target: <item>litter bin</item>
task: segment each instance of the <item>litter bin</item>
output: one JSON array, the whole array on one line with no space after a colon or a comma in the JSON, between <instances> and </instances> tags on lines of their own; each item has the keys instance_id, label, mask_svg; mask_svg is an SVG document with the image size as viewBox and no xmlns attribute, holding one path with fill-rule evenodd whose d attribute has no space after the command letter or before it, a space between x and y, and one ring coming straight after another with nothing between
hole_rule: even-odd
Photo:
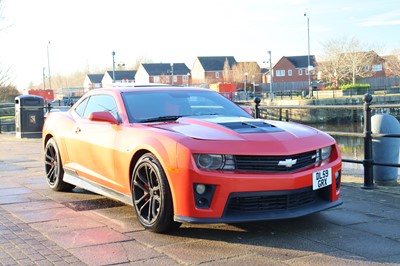
<instances>
[{"instance_id":1,"label":"litter bin","mask_svg":"<svg viewBox=\"0 0 400 266\"><path fill-rule=\"evenodd\" d=\"M379 138L373 139L372 146L372 150L374 162L393 164L398 164L399 160L399 156L400 138L389 138L385 137L383 138ZM387 114L380 114L374 115L371 119L371 129L372 133L381 134L400 134L400 125L398 121L394 116ZM383 166L376 166L376 164L373 168L373 174L376 184L381 185L393 185L397 184L398 169L397 167Z\"/></svg>"},{"instance_id":2,"label":"litter bin","mask_svg":"<svg viewBox=\"0 0 400 266\"><path fill-rule=\"evenodd\" d=\"M42 138L42 129L44 122L44 101L42 97L33 95L20 95L15 98L15 116L16 138Z\"/></svg>"}]
</instances>

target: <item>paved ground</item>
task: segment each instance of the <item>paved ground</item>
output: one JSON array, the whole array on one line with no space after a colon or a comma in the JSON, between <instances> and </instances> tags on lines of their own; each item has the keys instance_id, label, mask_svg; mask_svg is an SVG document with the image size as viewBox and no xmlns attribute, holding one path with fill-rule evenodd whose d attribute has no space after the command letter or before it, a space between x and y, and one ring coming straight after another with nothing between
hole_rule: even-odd
<instances>
[{"instance_id":1,"label":"paved ground","mask_svg":"<svg viewBox=\"0 0 400 266\"><path fill-rule=\"evenodd\" d=\"M143 230L135 219L132 208L106 199L100 196L77 189L70 193L56 193L47 188L44 177L41 146L41 139L18 139L13 135L0 135L0 265L227 265L400 265L400 187L380 187L374 190L359 189L363 180L354 172L346 171L342 191L343 205L334 209L299 219L234 225L185 225L170 235L154 234Z\"/></svg>"}]
</instances>

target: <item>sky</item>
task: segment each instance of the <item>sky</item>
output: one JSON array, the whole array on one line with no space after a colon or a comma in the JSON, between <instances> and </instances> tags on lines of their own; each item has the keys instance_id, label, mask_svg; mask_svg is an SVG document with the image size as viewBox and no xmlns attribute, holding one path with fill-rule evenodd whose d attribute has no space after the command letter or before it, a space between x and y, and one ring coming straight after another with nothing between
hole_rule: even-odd
<instances>
[{"instance_id":1,"label":"sky","mask_svg":"<svg viewBox=\"0 0 400 266\"><path fill-rule=\"evenodd\" d=\"M191 69L197 56L234 56L237 61L257 61L262 68L268 66L269 55L267 51L271 51L272 63L276 63L282 56L308 55L308 30L310 38L310 54L318 57L324 54L324 45L329 41L355 38L365 47L375 48L382 55L387 55L400 48L400 1L396 0L263 0L114 0L3 0L0 24L0 67L11 69L13 83L21 90L26 89L30 83L39 84L43 81L43 67L47 75L50 64L50 75L60 74L67 75L78 71L89 70L91 74L107 68L112 69L112 52L115 51L115 62L133 66L139 58L145 58L155 63L185 63Z\"/></svg>"}]
</instances>

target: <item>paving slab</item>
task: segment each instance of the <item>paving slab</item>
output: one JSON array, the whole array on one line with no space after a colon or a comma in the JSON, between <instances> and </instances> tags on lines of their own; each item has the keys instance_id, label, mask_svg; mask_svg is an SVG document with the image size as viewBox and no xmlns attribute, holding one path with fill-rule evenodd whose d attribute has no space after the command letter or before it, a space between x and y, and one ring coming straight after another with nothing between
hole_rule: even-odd
<instances>
[{"instance_id":1,"label":"paving slab","mask_svg":"<svg viewBox=\"0 0 400 266\"><path fill-rule=\"evenodd\" d=\"M215 224L211 225L185 224L178 230L165 234L155 234L143 229L137 220L132 207L111 202L103 197L78 188L68 193L57 193L48 188L44 175L42 146L41 139L18 139L13 135L0 135L0 265L262 265L400 265L400 186L387 187L379 186L375 189L369 190L362 189L363 182L362 171L343 169L343 183L341 194L344 203L339 207L297 219L237 224Z\"/></svg>"}]
</instances>

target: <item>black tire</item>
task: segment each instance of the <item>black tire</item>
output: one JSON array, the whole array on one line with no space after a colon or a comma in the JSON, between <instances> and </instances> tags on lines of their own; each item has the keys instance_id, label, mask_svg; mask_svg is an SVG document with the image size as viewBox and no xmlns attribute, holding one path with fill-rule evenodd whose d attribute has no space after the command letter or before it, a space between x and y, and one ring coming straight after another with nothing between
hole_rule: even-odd
<instances>
[{"instance_id":1,"label":"black tire","mask_svg":"<svg viewBox=\"0 0 400 266\"><path fill-rule=\"evenodd\" d=\"M45 166L46 180L48 185L52 190L57 191L68 191L72 190L75 186L64 182L63 180L64 172L58 147L54 138L48 140L45 148L45 152L44 156Z\"/></svg>"},{"instance_id":2,"label":"black tire","mask_svg":"<svg viewBox=\"0 0 400 266\"><path fill-rule=\"evenodd\" d=\"M131 188L134 208L139 221L145 229L155 232L160 233L172 230L178 228L181 224L173 220L173 203L169 185L164 172L158 160L152 155L152 154L147 153L140 158L135 166L132 176Z\"/></svg>"}]
</instances>

